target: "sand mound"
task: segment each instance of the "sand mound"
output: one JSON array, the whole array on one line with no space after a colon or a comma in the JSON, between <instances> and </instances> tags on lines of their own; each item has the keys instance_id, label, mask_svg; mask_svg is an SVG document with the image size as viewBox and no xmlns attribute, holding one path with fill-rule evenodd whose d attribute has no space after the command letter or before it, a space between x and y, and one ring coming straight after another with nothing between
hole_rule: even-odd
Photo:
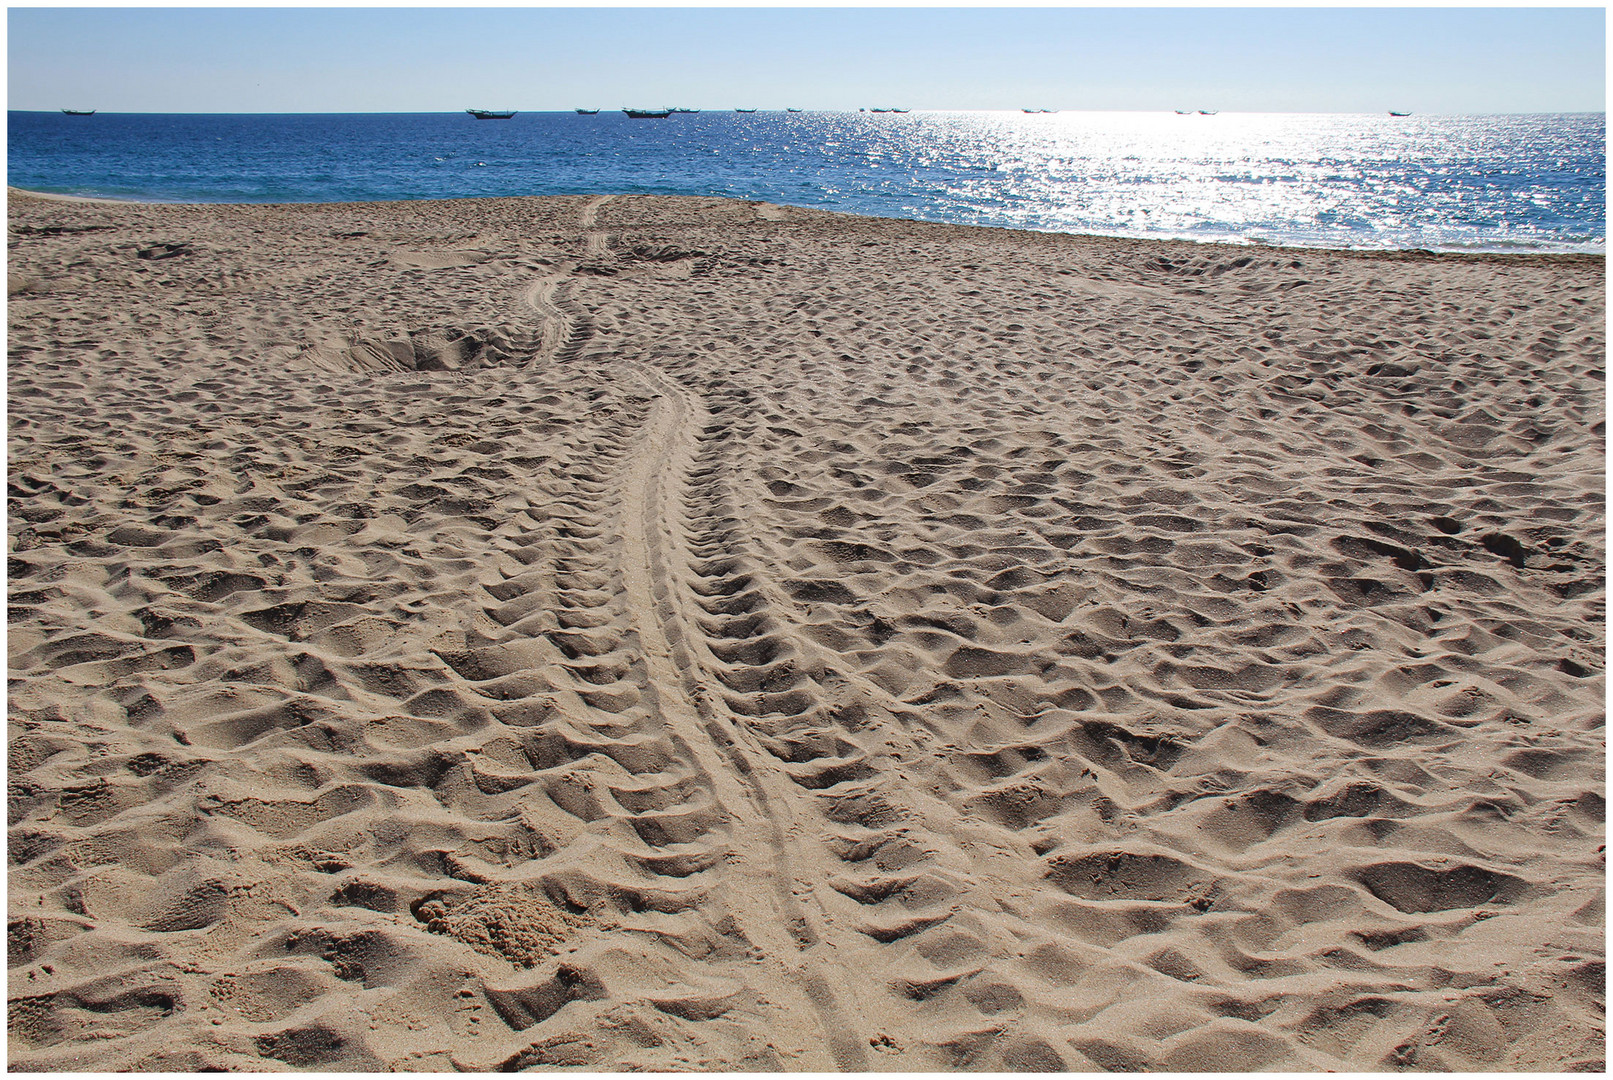
<instances>
[{"instance_id":1,"label":"sand mound","mask_svg":"<svg viewBox=\"0 0 1613 1080\"><path fill-rule=\"evenodd\" d=\"M333 206L135 206L13 197L10 206L10 1067L24 1070L375 1069L1600 1069L1603 1055L1603 276L1601 259L1375 256L1099 240L862 219L714 199L607 197Z\"/></svg>"}]
</instances>

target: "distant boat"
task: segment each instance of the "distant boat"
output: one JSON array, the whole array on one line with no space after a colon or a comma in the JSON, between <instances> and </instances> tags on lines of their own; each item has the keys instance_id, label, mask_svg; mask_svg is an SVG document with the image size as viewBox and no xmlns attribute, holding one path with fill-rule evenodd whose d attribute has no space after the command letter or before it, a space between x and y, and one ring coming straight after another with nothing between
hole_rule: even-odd
<instances>
[{"instance_id":1,"label":"distant boat","mask_svg":"<svg viewBox=\"0 0 1613 1080\"><path fill-rule=\"evenodd\" d=\"M630 118L640 119L649 118L665 118L669 116L673 110L669 109L654 110L636 109L632 109L624 108L622 111Z\"/></svg>"},{"instance_id":2,"label":"distant boat","mask_svg":"<svg viewBox=\"0 0 1613 1080\"><path fill-rule=\"evenodd\" d=\"M467 109L466 112L479 120L504 119L509 119L516 115L516 110L489 110Z\"/></svg>"},{"instance_id":3,"label":"distant boat","mask_svg":"<svg viewBox=\"0 0 1613 1080\"><path fill-rule=\"evenodd\" d=\"M736 108L734 111L737 113L754 113L758 110L754 108L745 109L747 108Z\"/></svg>"},{"instance_id":4,"label":"distant boat","mask_svg":"<svg viewBox=\"0 0 1613 1080\"><path fill-rule=\"evenodd\" d=\"M1387 114L1393 117L1404 117L1412 114L1408 111L1391 111Z\"/></svg>"},{"instance_id":5,"label":"distant boat","mask_svg":"<svg viewBox=\"0 0 1613 1080\"><path fill-rule=\"evenodd\" d=\"M600 110L598 109L575 109L575 113L579 115L597 115Z\"/></svg>"},{"instance_id":6,"label":"distant boat","mask_svg":"<svg viewBox=\"0 0 1613 1080\"><path fill-rule=\"evenodd\" d=\"M1194 110L1175 110L1175 115L1194 115Z\"/></svg>"},{"instance_id":7,"label":"distant boat","mask_svg":"<svg viewBox=\"0 0 1613 1080\"><path fill-rule=\"evenodd\" d=\"M96 110L77 110L63 109L61 110L65 115L74 116L91 116L95 115Z\"/></svg>"},{"instance_id":8,"label":"distant boat","mask_svg":"<svg viewBox=\"0 0 1613 1080\"><path fill-rule=\"evenodd\" d=\"M1022 109L1022 112L1028 114L1045 114L1054 113L1058 110L1044 109ZM907 111L905 110L895 110L898 111Z\"/></svg>"},{"instance_id":9,"label":"distant boat","mask_svg":"<svg viewBox=\"0 0 1613 1080\"><path fill-rule=\"evenodd\" d=\"M796 108L787 108L785 112L792 113L801 113L803 110Z\"/></svg>"},{"instance_id":10,"label":"distant boat","mask_svg":"<svg viewBox=\"0 0 1613 1080\"><path fill-rule=\"evenodd\" d=\"M1198 111L1199 115L1207 115L1205 116L1217 115L1218 110L1206 110L1200 109Z\"/></svg>"}]
</instances>

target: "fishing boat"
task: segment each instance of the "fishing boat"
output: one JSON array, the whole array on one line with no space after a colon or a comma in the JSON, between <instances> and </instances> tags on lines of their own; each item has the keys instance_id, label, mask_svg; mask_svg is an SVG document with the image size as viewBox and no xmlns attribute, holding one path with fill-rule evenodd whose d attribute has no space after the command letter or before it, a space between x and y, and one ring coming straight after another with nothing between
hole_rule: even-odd
<instances>
[{"instance_id":1,"label":"fishing boat","mask_svg":"<svg viewBox=\"0 0 1613 1080\"><path fill-rule=\"evenodd\" d=\"M71 116L91 116L95 115L96 110L81 110L61 109L63 114Z\"/></svg>"},{"instance_id":2,"label":"fishing boat","mask_svg":"<svg viewBox=\"0 0 1613 1080\"><path fill-rule=\"evenodd\" d=\"M758 110L754 108L745 109L747 108L736 108L734 111L737 113L754 113Z\"/></svg>"},{"instance_id":3,"label":"fishing boat","mask_svg":"<svg viewBox=\"0 0 1613 1080\"><path fill-rule=\"evenodd\" d=\"M583 109L579 108L574 110L577 115L597 115L600 110L598 109Z\"/></svg>"},{"instance_id":4,"label":"fishing boat","mask_svg":"<svg viewBox=\"0 0 1613 1080\"><path fill-rule=\"evenodd\" d=\"M1388 114L1392 117L1405 117L1412 114L1408 111L1395 111L1391 110Z\"/></svg>"},{"instance_id":5,"label":"fishing boat","mask_svg":"<svg viewBox=\"0 0 1613 1080\"><path fill-rule=\"evenodd\" d=\"M1176 115L1194 115L1194 110L1174 110Z\"/></svg>"},{"instance_id":6,"label":"fishing boat","mask_svg":"<svg viewBox=\"0 0 1613 1080\"><path fill-rule=\"evenodd\" d=\"M509 119L516 115L516 110L489 110L467 109L466 112L479 120Z\"/></svg>"},{"instance_id":7,"label":"fishing boat","mask_svg":"<svg viewBox=\"0 0 1613 1080\"><path fill-rule=\"evenodd\" d=\"M624 114L630 118L638 119L655 118L666 118L674 111L670 109L653 110L649 109L635 109L623 108Z\"/></svg>"},{"instance_id":8,"label":"fishing boat","mask_svg":"<svg viewBox=\"0 0 1613 1080\"><path fill-rule=\"evenodd\" d=\"M1217 115L1218 110L1208 110L1200 109L1197 114L1201 115L1210 116Z\"/></svg>"},{"instance_id":9,"label":"fishing boat","mask_svg":"<svg viewBox=\"0 0 1613 1080\"><path fill-rule=\"evenodd\" d=\"M786 111L788 113L801 113L803 110L796 108L787 108Z\"/></svg>"}]
</instances>

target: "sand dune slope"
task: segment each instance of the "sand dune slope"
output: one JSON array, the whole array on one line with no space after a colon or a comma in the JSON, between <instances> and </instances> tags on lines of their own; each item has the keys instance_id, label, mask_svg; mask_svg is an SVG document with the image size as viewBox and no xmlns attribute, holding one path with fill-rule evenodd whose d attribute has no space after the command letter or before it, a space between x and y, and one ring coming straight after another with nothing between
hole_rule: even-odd
<instances>
[{"instance_id":1,"label":"sand dune slope","mask_svg":"<svg viewBox=\"0 0 1613 1080\"><path fill-rule=\"evenodd\" d=\"M12 193L9 217L9 1065L14 1069L461 1069L1028 1070L1599 1069L1604 1058L1604 285L1601 259L1362 255L1087 239L874 220L713 199L610 197L323 206L144 206L48 201Z\"/></svg>"}]
</instances>

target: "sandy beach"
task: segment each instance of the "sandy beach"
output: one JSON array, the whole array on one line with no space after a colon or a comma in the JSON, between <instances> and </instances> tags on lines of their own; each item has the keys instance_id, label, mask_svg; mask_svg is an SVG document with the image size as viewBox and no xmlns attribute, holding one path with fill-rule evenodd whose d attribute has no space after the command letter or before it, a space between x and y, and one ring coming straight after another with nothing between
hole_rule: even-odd
<instances>
[{"instance_id":1,"label":"sandy beach","mask_svg":"<svg viewBox=\"0 0 1613 1080\"><path fill-rule=\"evenodd\" d=\"M329 205L140 205L11 194L8 215L9 1065L12 1070L1340 1070L1601 1070L1604 1065L1605 280L1602 257L1372 254L1091 238L893 221L718 199L616 196Z\"/></svg>"}]
</instances>

